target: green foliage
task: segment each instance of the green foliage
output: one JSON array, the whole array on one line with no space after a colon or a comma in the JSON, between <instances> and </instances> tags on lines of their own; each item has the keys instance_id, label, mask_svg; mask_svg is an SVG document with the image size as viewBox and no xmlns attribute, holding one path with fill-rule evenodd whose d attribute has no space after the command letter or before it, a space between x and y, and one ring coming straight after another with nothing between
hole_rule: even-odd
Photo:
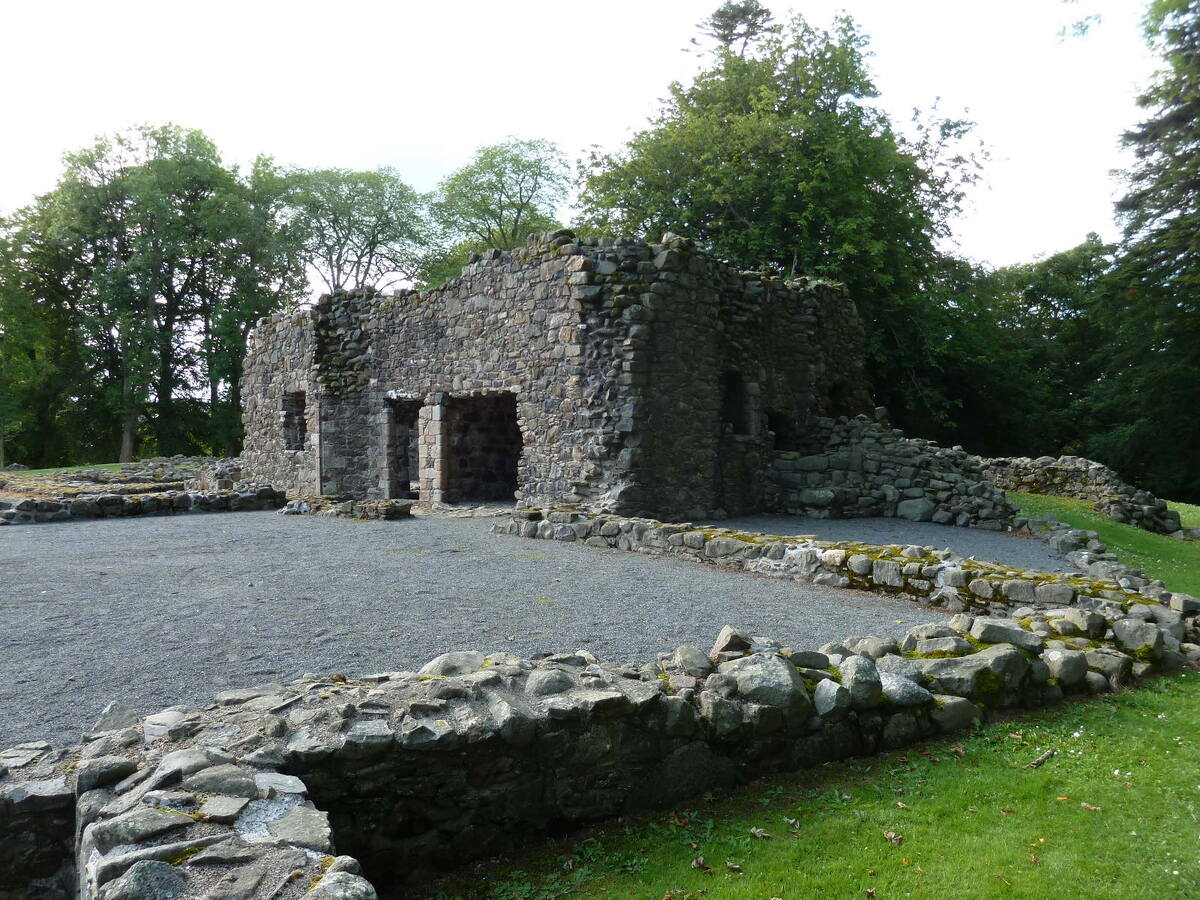
<instances>
[{"instance_id":1,"label":"green foliage","mask_svg":"<svg viewBox=\"0 0 1200 900\"><path fill-rule=\"evenodd\" d=\"M290 210L290 225L300 234L305 258L329 292L369 287L382 289L403 280L411 279L421 266L429 241L426 202L389 167L373 171L355 171L340 169L290 171L286 179L286 202Z\"/></svg>"},{"instance_id":2,"label":"green foliage","mask_svg":"<svg viewBox=\"0 0 1200 900\"><path fill-rule=\"evenodd\" d=\"M866 39L845 15L828 30L815 28L798 16L781 30L762 30L746 36L747 53L735 53L721 42L735 33L723 31L713 64L689 85L671 84L669 97L657 118L616 154L593 154L580 200L586 225L611 233L657 237L669 229L690 236L717 255L745 268L763 267L780 276L811 274L844 282L862 312L867 334L867 352L876 395L910 425L946 416L949 401L934 376L952 330L952 313L931 290L943 267L936 246L975 172L975 162L959 149L971 126L966 122L918 118L913 140L899 135L886 115L869 102L877 95L865 65Z\"/></svg>"},{"instance_id":3,"label":"green foliage","mask_svg":"<svg viewBox=\"0 0 1200 900\"><path fill-rule=\"evenodd\" d=\"M35 463L67 462L83 458L131 458L138 448L166 453L235 449L240 437L240 373L248 330L258 317L289 303L302 287L302 265L278 220L277 180L268 161L260 160L247 180L223 166L213 143L200 132L170 125L141 127L99 138L92 146L66 156L64 173L55 189L5 221L0 246L0 317L5 335L2 364L8 389L21 397L22 418L13 441L25 459ZM32 369L16 365L21 355L38 361ZM209 431L208 412L219 426Z\"/></svg>"},{"instance_id":4,"label":"green foliage","mask_svg":"<svg viewBox=\"0 0 1200 900\"><path fill-rule=\"evenodd\" d=\"M1008 497L1020 507L1022 514L1032 516L1052 514L1059 520L1077 528L1097 531L1102 542L1126 564L1144 571L1148 577L1162 579L1169 589L1200 596L1200 543L1183 541L1116 522L1096 511L1085 501L1069 498L1008 492Z\"/></svg>"},{"instance_id":5,"label":"green foliage","mask_svg":"<svg viewBox=\"0 0 1200 900\"><path fill-rule=\"evenodd\" d=\"M434 195L434 214L443 227L458 241L479 241L488 248L510 249L523 242L529 233L556 227L555 210L564 200L569 186L568 170L564 156L553 143L542 140L520 140L511 138L497 144L480 148L469 163L443 180Z\"/></svg>"},{"instance_id":6,"label":"green foliage","mask_svg":"<svg viewBox=\"0 0 1200 900\"><path fill-rule=\"evenodd\" d=\"M1134 151L1135 162L1126 175L1129 190L1117 206L1124 225L1124 238L1114 279L1114 289L1099 307L1098 316L1106 332L1104 374L1094 390L1098 427L1088 446L1133 481L1152 490L1194 500L1200 497L1200 462L1192 448L1200 446L1200 378L1200 263L1195 236L1200 232L1200 3L1195 0L1154 0L1144 21L1151 44L1162 54L1164 67L1139 100L1148 117L1125 136L1125 145Z\"/></svg>"},{"instance_id":7,"label":"green foliage","mask_svg":"<svg viewBox=\"0 0 1200 900\"><path fill-rule=\"evenodd\" d=\"M772 21L772 14L756 0L725 0L727 1L699 26L702 33L716 42L724 50L732 52L735 44L739 44L738 51L739 55L744 55L749 45L765 34L776 29Z\"/></svg>"},{"instance_id":8,"label":"green foliage","mask_svg":"<svg viewBox=\"0 0 1200 900\"><path fill-rule=\"evenodd\" d=\"M1190 674L1157 680L1136 691L984 726L973 732L872 758L832 764L807 772L765 778L731 796L710 801L701 798L670 813L576 835L519 861L519 870L499 865L443 886L440 898L518 897L686 898L847 897L1043 897L1061 895L1107 897L1190 897L1200 891L1200 866L1182 836L1192 834L1200 807L1195 796L1195 771L1200 762L1200 675ZM1036 770L1028 765L1050 747L1059 753ZM752 837L751 828L762 828L771 838Z\"/></svg>"}]
</instances>

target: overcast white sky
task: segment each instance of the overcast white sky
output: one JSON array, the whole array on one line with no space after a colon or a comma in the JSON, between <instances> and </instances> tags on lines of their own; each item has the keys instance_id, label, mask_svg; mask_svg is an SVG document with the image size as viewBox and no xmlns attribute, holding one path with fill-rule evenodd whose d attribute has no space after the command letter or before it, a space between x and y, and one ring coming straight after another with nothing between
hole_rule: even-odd
<instances>
[{"instance_id":1,"label":"overcast white sky","mask_svg":"<svg viewBox=\"0 0 1200 900\"><path fill-rule=\"evenodd\" d=\"M289 165L361 168L391 165L422 191L468 159L475 147L512 135L555 140L573 159L592 143L613 149L654 112L671 79L687 80L699 62L681 50L720 0L613 0L564 4L523 0L346 0L318 3L269 0L130 0L31 2L0 3L0 80L6 86L0 159L0 212L15 209L54 185L63 152L89 144L95 135L138 123L171 121L209 133L230 162L247 163L262 151ZM1114 237L1110 203L1120 190L1108 173L1124 164L1117 138L1139 118L1134 98L1155 67L1136 26L1144 5L1140 0L1003 0L806 0L795 5L814 23L825 24L836 9L846 9L871 38L872 65L883 105L900 120L939 97L944 114L968 111L994 155L970 213L956 227L962 253L999 266L1074 246L1090 229ZM1086 38L1059 42L1058 28L1093 11L1105 19ZM793 5L783 0L763 0L782 19Z\"/></svg>"}]
</instances>

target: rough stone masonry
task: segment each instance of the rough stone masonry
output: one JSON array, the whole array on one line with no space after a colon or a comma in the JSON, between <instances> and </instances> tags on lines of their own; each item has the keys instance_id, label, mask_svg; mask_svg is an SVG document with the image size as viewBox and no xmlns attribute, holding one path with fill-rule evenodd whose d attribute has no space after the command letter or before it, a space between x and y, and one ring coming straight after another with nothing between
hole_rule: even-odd
<instances>
[{"instance_id":1,"label":"rough stone masonry","mask_svg":"<svg viewBox=\"0 0 1200 900\"><path fill-rule=\"evenodd\" d=\"M242 459L255 478L295 495L333 495L356 499L416 499L445 502L515 500L523 507L563 506L664 518L704 518L802 506L845 515L898 515L964 524L1004 520L1015 512L961 455L902 437L837 426L872 409L863 363L863 329L853 302L835 285L807 279L786 282L732 269L671 234L657 244L609 239L577 240L569 230L534 236L524 249L487 252L440 290L383 296L369 291L327 295L312 309L261 320L252 338L244 379L246 441ZM796 476L797 465L807 466L826 452L827 471Z\"/></svg>"}]
</instances>

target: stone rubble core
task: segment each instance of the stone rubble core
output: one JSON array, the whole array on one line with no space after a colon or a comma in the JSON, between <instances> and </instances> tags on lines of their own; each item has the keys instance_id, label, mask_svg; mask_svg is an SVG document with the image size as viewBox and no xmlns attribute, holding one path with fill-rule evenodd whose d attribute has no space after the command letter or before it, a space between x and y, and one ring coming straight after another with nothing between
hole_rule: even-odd
<instances>
[{"instance_id":1,"label":"stone rubble core","mask_svg":"<svg viewBox=\"0 0 1200 900\"><path fill-rule=\"evenodd\" d=\"M1014 519L1015 529L1040 536L1081 571L1077 574L1038 572L962 557L950 550L912 545L885 546L846 541L821 541L812 536L781 536L649 519L587 514L577 510L516 510L511 521L493 524L493 534L580 543L592 547L675 557L734 570L839 588L856 588L882 594L898 595L951 612L1009 614L1019 607L1049 608L1073 605L1099 610L1148 601L1170 604L1172 596L1162 583L1124 565L1099 541L1096 533L1077 530L1051 519Z\"/></svg>"},{"instance_id":2,"label":"stone rubble core","mask_svg":"<svg viewBox=\"0 0 1200 900\"><path fill-rule=\"evenodd\" d=\"M863 414L850 419L817 418L810 426L812 445L821 449L816 453L777 452L772 459L772 479L778 492L771 498L771 507L789 514L817 518L890 517L999 531L1019 512L989 480L979 459L959 447L943 448L933 441L905 437L903 432L887 425L885 410L878 409L874 421Z\"/></svg>"},{"instance_id":3,"label":"stone rubble core","mask_svg":"<svg viewBox=\"0 0 1200 900\"><path fill-rule=\"evenodd\" d=\"M1178 512L1168 508L1167 502L1124 482L1118 474L1097 461L1071 456L1051 457L1046 456L1035 459L1024 457L981 459L986 476L999 487L1018 492L1069 497L1089 501L1094 509L1118 522L1184 540L1200 540L1200 528L1182 526Z\"/></svg>"},{"instance_id":4,"label":"stone rubble core","mask_svg":"<svg viewBox=\"0 0 1200 900\"><path fill-rule=\"evenodd\" d=\"M171 900L178 898L292 898L372 900L378 895L363 873L388 888L479 857L519 849L534 835L625 814L662 808L715 787L739 785L758 775L891 749L962 728L1002 710L1056 704L1069 695L1102 693L1199 662L1198 599L1176 594L1163 603L1106 603L1098 607L1019 608L1012 619L962 614L911 629L901 638L853 637L815 649L794 649L726 625L709 651L683 646L646 664L605 665L585 649L530 659L471 651L445 652L418 670L357 677L307 675L294 682L225 692L203 710L174 706L143 719L114 702L79 746L61 751L33 742L0 752L0 899Z\"/></svg>"}]
</instances>

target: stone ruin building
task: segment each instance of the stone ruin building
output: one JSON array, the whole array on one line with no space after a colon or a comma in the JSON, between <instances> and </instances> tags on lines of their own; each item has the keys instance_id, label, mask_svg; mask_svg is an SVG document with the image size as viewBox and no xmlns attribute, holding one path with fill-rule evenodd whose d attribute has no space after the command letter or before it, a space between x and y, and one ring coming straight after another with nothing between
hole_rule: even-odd
<instances>
[{"instance_id":1,"label":"stone ruin building","mask_svg":"<svg viewBox=\"0 0 1200 900\"><path fill-rule=\"evenodd\" d=\"M865 415L873 406L864 373L863 328L852 300L836 285L807 279L786 282L732 269L670 233L658 244L604 238L583 240L563 231L532 237L524 249L483 253L441 290L383 295L368 290L325 295L314 307L263 319L253 335L244 373L246 438L242 458L253 476L295 495L328 495L360 499L408 498L451 503L514 501L521 507L569 507L670 519L716 517L763 511L832 515L897 515L961 524L1004 519L1013 512L980 474L972 456L909 439Z\"/></svg>"}]
</instances>

